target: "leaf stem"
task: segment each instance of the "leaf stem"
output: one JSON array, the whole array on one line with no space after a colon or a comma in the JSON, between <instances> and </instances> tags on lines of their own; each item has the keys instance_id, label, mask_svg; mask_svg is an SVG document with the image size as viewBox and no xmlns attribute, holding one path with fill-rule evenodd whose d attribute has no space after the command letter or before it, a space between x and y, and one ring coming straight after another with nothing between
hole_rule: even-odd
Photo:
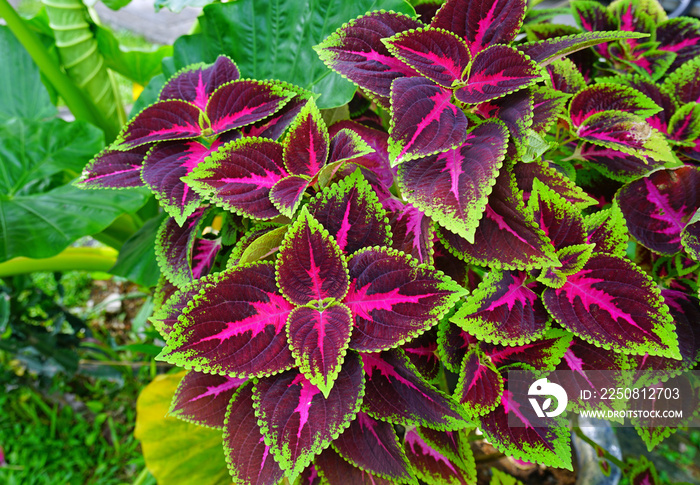
<instances>
[{"instance_id":1,"label":"leaf stem","mask_svg":"<svg viewBox=\"0 0 700 485\"><path fill-rule=\"evenodd\" d=\"M59 65L53 60L40 40L9 3L8 0L0 0L0 17L4 18L9 28L30 55L41 71L56 89L70 110L77 119L85 120L97 126L103 130L108 141L113 140L118 134L99 110L70 79L61 69Z\"/></svg>"},{"instance_id":2,"label":"leaf stem","mask_svg":"<svg viewBox=\"0 0 700 485\"><path fill-rule=\"evenodd\" d=\"M615 465L624 473L626 466L623 462L604 448L587 436L583 432L579 426L573 426L573 430L576 435L585 442L591 446L597 451L600 450L603 454L601 458L603 458Z\"/></svg>"},{"instance_id":3,"label":"leaf stem","mask_svg":"<svg viewBox=\"0 0 700 485\"><path fill-rule=\"evenodd\" d=\"M12 276L39 271L48 272L77 270L88 271L107 271L115 264L118 252L111 248L73 247L69 247L57 255L49 258L36 259L24 257L19 257L0 263L0 277Z\"/></svg>"}]
</instances>

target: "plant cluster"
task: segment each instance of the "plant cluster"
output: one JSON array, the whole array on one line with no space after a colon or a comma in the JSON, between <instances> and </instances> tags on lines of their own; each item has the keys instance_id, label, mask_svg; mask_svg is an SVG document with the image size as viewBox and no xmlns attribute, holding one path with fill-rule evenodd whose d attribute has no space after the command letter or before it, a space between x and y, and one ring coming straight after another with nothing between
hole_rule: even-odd
<instances>
[{"instance_id":1,"label":"plant cluster","mask_svg":"<svg viewBox=\"0 0 700 485\"><path fill-rule=\"evenodd\" d=\"M79 184L86 188L149 187L169 215L158 230L156 253L163 276L156 291L159 308L152 321L167 343L158 358L189 370L176 391L170 413L184 420L222 430L226 460L235 483L277 483L283 478L336 483L474 483L475 462L468 442L477 429L499 450L512 458L572 469L569 429L563 419L533 427L508 388L508 371L522 369L542 378L555 369L575 372L582 378L562 384L570 397L569 410L608 409L609 402L578 399L596 370L655 370L677 380L700 361L700 308L696 275L700 248L700 174L693 162L700 152L700 22L690 19L667 20L659 4L648 0L617 0L607 8L585 0L571 4L582 30L540 22L548 13L529 10L524 0L448 0L431 19L378 10L348 22L315 48L327 66L359 86L345 119L327 124L311 92L285 82L242 79L234 60L221 55L213 64L195 64L176 73L162 88L157 100L129 121L115 141L88 165ZM637 430L651 448L674 429L646 424ZM626 470L633 476L656 477L652 464L643 460ZM688 421L700 406L698 394L689 398Z\"/></svg>"}]
</instances>

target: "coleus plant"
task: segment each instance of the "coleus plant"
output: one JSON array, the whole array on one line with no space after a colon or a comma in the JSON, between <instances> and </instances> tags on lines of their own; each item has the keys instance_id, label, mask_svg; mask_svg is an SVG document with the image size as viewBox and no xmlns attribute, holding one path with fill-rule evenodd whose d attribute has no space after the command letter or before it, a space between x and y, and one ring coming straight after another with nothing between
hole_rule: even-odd
<instances>
[{"instance_id":1,"label":"coleus plant","mask_svg":"<svg viewBox=\"0 0 700 485\"><path fill-rule=\"evenodd\" d=\"M189 370L172 400L171 415L222 431L224 453L235 483L277 483L284 479L340 483L475 483L477 470L469 443L480 432L498 450L515 459L572 469L569 426L563 417L535 427L508 387L508 370L528 370L542 377L554 370L568 370L582 377L569 392L569 410L606 409L607 403L573 398L592 384L593 370L655 369L671 380L700 361L700 327L697 276L700 230L698 170L691 162L699 146L697 60L682 60L694 43L656 45L651 27L665 20L658 5L648 1L614 2L606 16L622 15L626 27L611 20L590 33L523 22L529 10L523 0L448 0L427 23L394 12L374 11L350 21L316 47L325 64L360 86L349 117L327 126L310 93L285 83L241 79L233 60L221 56L213 65L194 65L168 80L158 99L127 124L116 141L88 165L79 184L87 188L151 187L169 215L158 232L156 252L163 276L156 291L159 307L152 320L166 342L159 359ZM645 72L628 59L652 58L648 51L672 52L684 62ZM650 448L672 432L669 428L638 427ZM593 45L610 53L604 64L586 53ZM690 40L693 22L681 23ZM587 2L577 2L574 12L584 12Z\"/></svg>"}]
</instances>

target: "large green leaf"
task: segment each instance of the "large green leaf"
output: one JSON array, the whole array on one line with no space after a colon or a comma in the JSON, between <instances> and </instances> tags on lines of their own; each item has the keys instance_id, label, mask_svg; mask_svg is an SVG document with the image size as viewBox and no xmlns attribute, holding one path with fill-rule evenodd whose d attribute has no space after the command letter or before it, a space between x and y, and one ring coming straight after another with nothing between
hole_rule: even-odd
<instances>
[{"instance_id":1,"label":"large green leaf","mask_svg":"<svg viewBox=\"0 0 700 485\"><path fill-rule=\"evenodd\" d=\"M162 8L167 8L173 12L177 13L187 7L193 7L195 8L202 7L211 3L216 0L155 0L154 7L155 5L156 10L160 10Z\"/></svg>"},{"instance_id":2,"label":"large green leaf","mask_svg":"<svg viewBox=\"0 0 700 485\"><path fill-rule=\"evenodd\" d=\"M7 27L0 25L0 123L12 118L39 119L52 116L56 113L56 109L51 103L48 93L41 82L38 69L27 52L17 40Z\"/></svg>"},{"instance_id":3,"label":"large green leaf","mask_svg":"<svg viewBox=\"0 0 700 485\"><path fill-rule=\"evenodd\" d=\"M135 211L144 204L149 194L143 191L103 191L99 193L79 189L69 184L46 192L10 197L0 196L0 262L20 255L35 258L46 258L57 254L78 238L100 232L110 225L122 213Z\"/></svg>"},{"instance_id":4,"label":"large green leaf","mask_svg":"<svg viewBox=\"0 0 700 485\"><path fill-rule=\"evenodd\" d=\"M160 226L167 214L162 213L149 220L130 238L124 244L120 250L118 258L114 266L110 269L110 273L124 277L138 284L149 287L155 286L158 282L161 273L157 261L155 253L155 241Z\"/></svg>"},{"instance_id":5,"label":"large green leaf","mask_svg":"<svg viewBox=\"0 0 700 485\"><path fill-rule=\"evenodd\" d=\"M199 485L230 484L231 480L224 457L221 431L199 426L171 417L166 417L170 408L171 400L180 381L185 373L158 376L141 393L137 402L137 418L134 436L140 440L146 464L149 470L160 484Z\"/></svg>"},{"instance_id":6,"label":"large green leaf","mask_svg":"<svg viewBox=\"0 0 700 485\"><path fill-rule=\"evenodd\" d=\"M172 46L162 46L149 50L128 49L121 47L118 40L110 30L102 27L97 27L96 36L98 47L104 57L108 67L131 80L144 86L155 76L162 72L161 62L163 58L172 55Z\"/></svg>"},{"instance_id":7,"label":"large green leaf","mask_svg":"<svg viewBox=\"0 0 700 485\"><path fill-rule=\"evenodd\" d=\"M320 42L346 22L369 11L382 9L415 15L413 8L405 0L294 0L238 0L231 3L206 5L200 18L201 33L195 35L182 37L176 41L174 55L177 68L181 68L193 62L213 62L218 54L227 54L236 62L243 76L261 79L278 79L292 83L322 95L317 102L320 109L342 106L350 100L355 90L355 86L327 68L320 60L312 47Z\"/></svg>"}]
</instances>

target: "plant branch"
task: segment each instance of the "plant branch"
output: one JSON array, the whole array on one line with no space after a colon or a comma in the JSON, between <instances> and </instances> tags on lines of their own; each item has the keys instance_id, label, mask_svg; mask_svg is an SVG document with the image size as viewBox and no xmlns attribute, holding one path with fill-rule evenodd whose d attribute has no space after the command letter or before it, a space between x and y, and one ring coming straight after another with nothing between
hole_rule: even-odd
<instances>
[{"instance_id":1,"label":"plant branch","mask_svg":"<svg viewBox=\"0 0 700 485\"><path fill-rule=\"evenodd\" d=\"M622 471L625 471L626 466L622 461L613 455L607 450L598 444L586 435L583 432L579 426L573 426L573 430L578 437L591 446L595 449L598 454L599 449L602 454L601 458L603 458L615 465Z\"/></svg>"},{"instance_id":2,"label":"plant branch","mask_svg":"<svg viewBox=\"0 0 700 485\"><path fill-rule=\"evenodd\" d=\"M56 89L70 110L76 118L88 121L102 129L105 133L107 140L113 140L118 134L99 110L82 92L61 69L59 65L50 56L41 41L14 9L7 0L0 0L0 17L4 18L9 28L30 55L41 71Z\"/></svg>"},{"instance_id":3,"label":"plant branch","mask_svg":"<svg viewBox=\"0 0 700 485\"><path fill-rule=\"evenodd\" d=\"M17 257L0 264L0 278L39 271L49 272L74 270L91 271L107 271L115 264L118 252L111 248L69 247L57 255L49 258L36 259L24 257Z\"/></svg>"}]
</instances>

